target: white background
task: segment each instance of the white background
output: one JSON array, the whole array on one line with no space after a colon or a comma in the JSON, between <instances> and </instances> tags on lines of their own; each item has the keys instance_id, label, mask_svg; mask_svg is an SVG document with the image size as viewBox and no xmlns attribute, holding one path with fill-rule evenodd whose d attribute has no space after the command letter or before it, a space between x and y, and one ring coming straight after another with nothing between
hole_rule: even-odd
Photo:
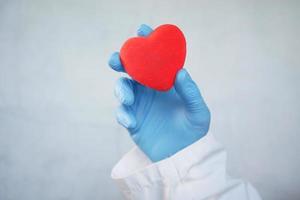
<instances>
[{"instance_id":1,"label":"white background","mask_svg":"<svg viewBox=\"0 0 300 200\"><path fill-rule=\"evenodd\" d=\"M71 1L55 0L37 1L0 0L0 200L7 200L75 200L120 199L120 193L110 178L111 168L133 145L126 131L117 124L114 117L117 104L113 94L114 83L121 74L113 72L107 65L109 55L120 47L127 38L133 36L137 28L142 22L154 27L164 23L177 24L185 33L188 45L188 54L185 66L199 86L212 112L212 122L210 131L227 147L229 155L228 166L229 173L235 177L242 177L253 183L264 199L275 200L289 199L295 200L300 198L300 149L299 145L300 123L300 57L300 1L165 1L161 0L149 1L136 0L132 1L100 0L96 1Z\"/></svg>"}]
</instances>

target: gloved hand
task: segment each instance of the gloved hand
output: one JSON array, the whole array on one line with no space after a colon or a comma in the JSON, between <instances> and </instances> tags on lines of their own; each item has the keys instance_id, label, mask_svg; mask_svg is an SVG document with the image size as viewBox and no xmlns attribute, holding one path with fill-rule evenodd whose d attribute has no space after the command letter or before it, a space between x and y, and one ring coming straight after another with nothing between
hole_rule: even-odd
<instances>
[{"instance_id":1,"label":"gloved hand","mask_svg":"<svg viewBox=\"0 0 300 200\"><path fill-rule=\"evenodd\" d=\"M154 162L167 158L205 136L208 131L210 122L210 112L203 99L197 86L184 68L177 73L175 83L173 88L166 92L157 91L144 86L131 79L123 77L118 80L115 90L115 94L121 104L117 112L117 121L128 130L133 140L144 153ZM112 54L108 64L115 70L121 72L125 72L120 60L118 51ZM153 31L148 25L142 25L138 30L138 36L146 36Z\"/></svg>"}]
</instances>

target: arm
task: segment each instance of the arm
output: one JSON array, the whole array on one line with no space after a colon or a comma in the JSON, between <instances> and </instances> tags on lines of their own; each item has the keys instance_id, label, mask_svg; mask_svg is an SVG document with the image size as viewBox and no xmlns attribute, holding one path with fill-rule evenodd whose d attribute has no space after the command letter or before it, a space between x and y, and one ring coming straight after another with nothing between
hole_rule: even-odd
<instances>
[{"instance_id":1,"label":"arm","mask_svg":"<svg viewBox=\"0 0 300 200\"><path fill-rule=\"evenodd\" d=\"M127 129L136 146L133 150L126 154L114 168L112 172L112 177L118 184L124 195L128 199L187 199L204 199L235 199L239 200L250 199L260 199L257 193L250 184L239 180L234 180L227 176L226 171L226 154L221 145L216 142L212 135L207 134L210 122L210 112L201 95L198 87L186 70L182 69L177 74L174 86L169 92L159 92L146 87L129 78L121 78L118 80L115 92L117 98L121 104L117 113L117 119L119 123ZM119 57L119 53L114 53L109 62L110 66L115 70L121 72L125 72ZM138 31L138 35L145 36L150 34L152 30L150 27L143 25Z\"/></svg>"},{"instance_id":2,"label":"arm","mask_svg":"<svg viewBox=\"0 0 300 200\"><path fill-rule=\"evenodd\" d=\"M203 199L234 200L259 200L260 198L255 189L248 183L243 181L230 178L226 173L226 153L220 144L216 142L213 136L209 134L200 140L186 148L180 151L171 157L156 163L151 162L145 154L137 147L136 147L128 153L117 163L112 172L112 177L117 183L126 199L171 199L173 200L190 199L205 200Z\"/></svg>"}]
</instances>

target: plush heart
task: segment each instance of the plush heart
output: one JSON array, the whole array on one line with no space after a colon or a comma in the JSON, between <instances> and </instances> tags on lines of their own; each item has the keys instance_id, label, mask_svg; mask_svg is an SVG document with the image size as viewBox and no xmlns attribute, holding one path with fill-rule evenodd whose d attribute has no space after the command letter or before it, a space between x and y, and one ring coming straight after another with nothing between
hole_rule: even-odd
<instances>
[{"instance_id":1,"label":"plush heart","mask_svg":"<svg viewBox=\"0 0 300 200\"><path fill-rule=\"evenodd\" d=\"M167 91L173 86L177 72L183 67L186 55L186 43L184 35L179 28L174 25L166 24L158 27L149 35L145 37L136 37L128 39L121 48L120 55L121 61L126 71L133 79L142 84L151 88L162 91Z\"/></svg>"}]
</instances>

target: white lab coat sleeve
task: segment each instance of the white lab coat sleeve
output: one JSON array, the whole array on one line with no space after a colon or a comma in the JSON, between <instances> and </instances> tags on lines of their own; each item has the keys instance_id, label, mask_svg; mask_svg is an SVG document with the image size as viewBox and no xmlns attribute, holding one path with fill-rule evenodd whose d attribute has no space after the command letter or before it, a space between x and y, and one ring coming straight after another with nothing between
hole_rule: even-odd
<instances>
[{"instance_id":1,"label":"white lab coat sleeve","mask_svg":"<svg viewBox=\"0 0 300 200\"><path fill-rule=\"evenodd\" d=\"M158 200L162 199L169 200L189 200L193 199L198 200L257 200L261 199L255 189L248 183L243 181L230 178L226 173L226 153L222 146L217 142L210 133L198 141L182 150L170 157L161 161L155 163L151 162L145 154L137 147L136 147L124 156L116 165L113 169L111 176L117 183L126 199L141 200Z\"/></svg>"}]
</instances>

